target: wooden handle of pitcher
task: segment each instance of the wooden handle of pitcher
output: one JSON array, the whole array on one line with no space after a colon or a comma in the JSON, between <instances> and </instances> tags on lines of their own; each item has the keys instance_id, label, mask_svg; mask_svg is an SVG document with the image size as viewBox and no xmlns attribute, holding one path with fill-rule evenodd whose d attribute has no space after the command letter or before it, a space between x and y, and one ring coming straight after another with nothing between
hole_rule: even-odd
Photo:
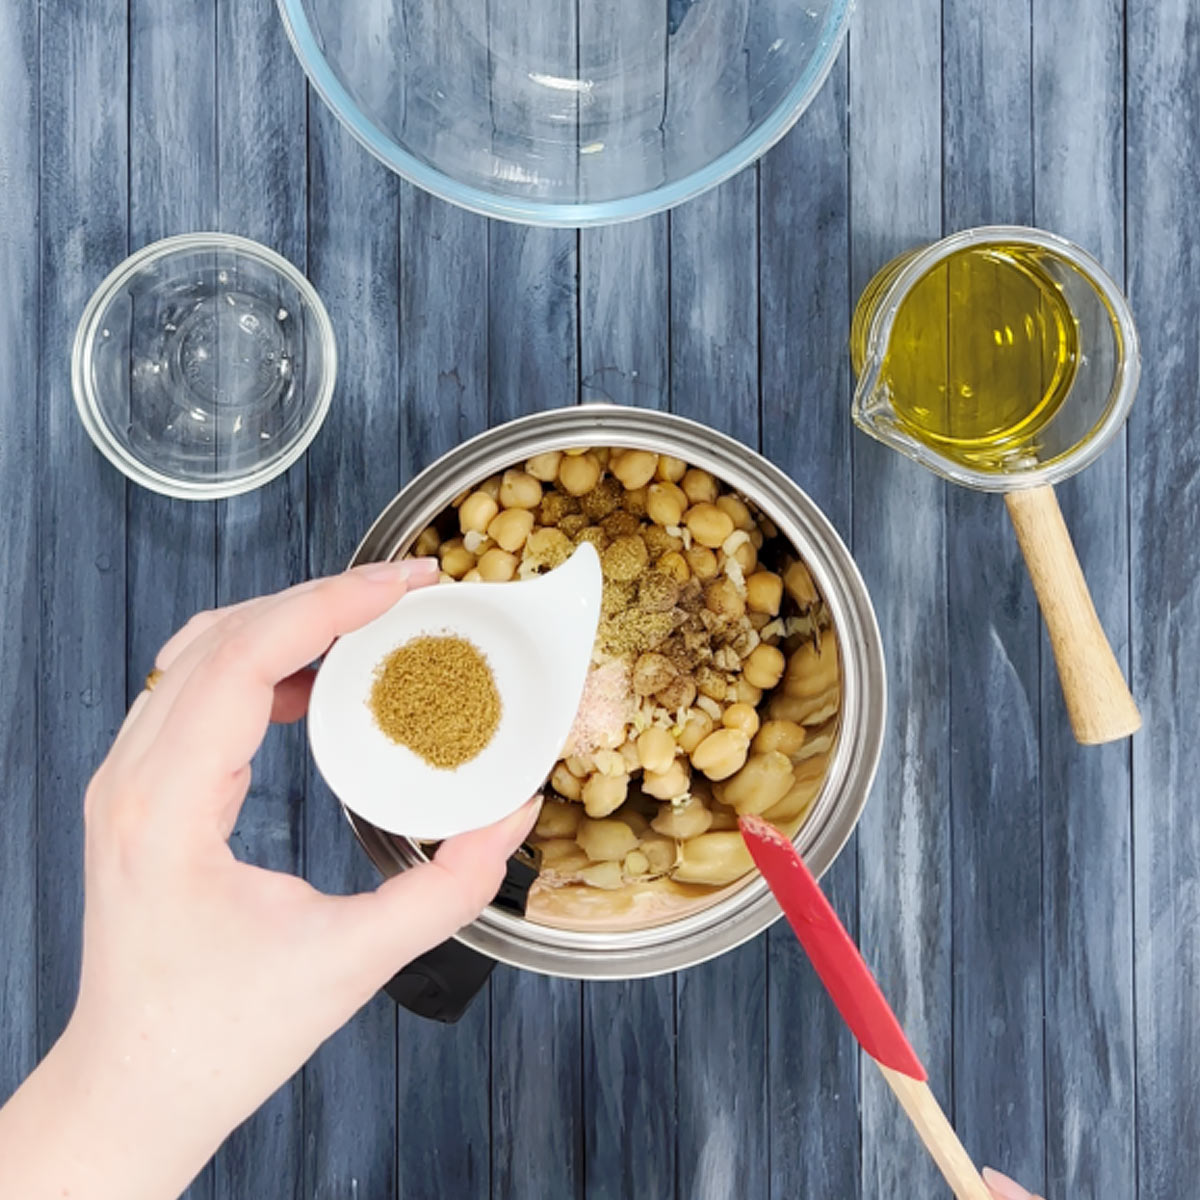
<instances>
[{"instance_id":1,"label":"wooden handle of pitcher","mask_svg":"<svg viewBox=\"0 0 1200 1200\"><path fill-rule=\"evenodd\" d=\"M995 1200L990 1192L937 1101L927 1082L916 1080L905 1074L875 1062L900 1103L957 1200Z\"/></svg>"},{"instance_id":2,"label":"wooden handle of pitcher","mask_svg":"<svg viewBox=\"0 0 1200 1200\"><path fill-rule=\"evenodd\" d=\"M1008 492L1005 499L1048 631L1072 728L1079 743L1090 745L1104 743L1131 736L1141 725L1140 714L1100 623L1052 486L1045 486Z\"/></svg>"}]
</instances>

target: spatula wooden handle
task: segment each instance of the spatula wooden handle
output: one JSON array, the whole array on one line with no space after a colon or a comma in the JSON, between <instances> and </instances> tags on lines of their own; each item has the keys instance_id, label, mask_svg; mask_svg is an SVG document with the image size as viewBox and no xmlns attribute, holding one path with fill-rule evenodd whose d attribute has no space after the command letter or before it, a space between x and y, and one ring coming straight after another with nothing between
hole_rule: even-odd
<instances>
[{"instance_id":1,"label":"spatula wooden handle","mask_svg":"<svg viewBox=\"0 0 1200 1200\"><path fill-rule=\"evenodd\" d=\"M883 1076L897 1097L928 1151L958 1200L994 1200L991 1194L926 1082L919 1081L876 1062Z\"/></svg>"},{"instance_id":2,"label":"spatula wooden handle","mask_svg":"<svg viewBox=\"0 0 1200 1200\"><path fill-rule=\"evenodd\" d=\"M1128 737L1140 727L1142 719L1097 615L1052 486L1016 490L1006 494L1007 507L1037 595L1054 654L1069 717L1076 739L1083 744L1100 744Z\"/></svg>"}]
</instances>

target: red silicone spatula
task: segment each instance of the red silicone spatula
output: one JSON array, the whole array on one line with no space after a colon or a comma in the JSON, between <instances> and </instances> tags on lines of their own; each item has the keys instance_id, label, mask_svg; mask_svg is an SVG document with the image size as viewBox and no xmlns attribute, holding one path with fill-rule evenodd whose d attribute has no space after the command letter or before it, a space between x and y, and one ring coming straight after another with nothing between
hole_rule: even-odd
<instances>
[{"instance_id":1,"label":"red silicone spatula","mask_svg":"<svg viewBox=\"0 0 1200 1200\"><path fill-rule=\"evenodd\" d=\"M866 964L792 842L759 817L740 817L740 829L755 863L766 880L836 1007L866 1053L875 1061L958 1200L993 1200L988 1190L929 1087L926 1073Z\"/></svg>"}]
</instances>

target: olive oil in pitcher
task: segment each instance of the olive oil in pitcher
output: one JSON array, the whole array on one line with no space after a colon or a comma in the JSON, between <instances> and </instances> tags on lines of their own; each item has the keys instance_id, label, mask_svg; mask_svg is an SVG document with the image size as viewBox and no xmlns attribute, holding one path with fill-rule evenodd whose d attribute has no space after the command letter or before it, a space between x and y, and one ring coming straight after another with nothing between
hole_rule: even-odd
<instances>
[{"instance_id":1,"label":"olive oil in pitcher","mask_svg":"<svg viewBox=\"0 0 1200 1200\"><path fill-rule=\"evenodd\" d=\"M900 300L883 359L879 380L898 424L912 437L939 454L976 470L1005 472L1037 456L1038 435L1058 411L1076 376L1079 346L1078 325L1059 284L1048 275L1029 247L996 243L957 250L935 264ZM860 299L850 338L855 370L860 373L867 351L866 341L877 301L912 258L908 254L882 270Z\"/></svg>"}]
</instances>

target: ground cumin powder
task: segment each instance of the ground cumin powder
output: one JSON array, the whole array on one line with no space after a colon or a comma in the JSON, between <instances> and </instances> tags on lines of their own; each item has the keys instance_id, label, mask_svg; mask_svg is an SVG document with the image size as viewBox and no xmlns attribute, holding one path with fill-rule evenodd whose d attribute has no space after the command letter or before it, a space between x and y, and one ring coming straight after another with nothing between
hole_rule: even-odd
<instances>
[{"instance_id":1,"label":"ground cumin powder","mask_svg":"<svg viewBox=\"0 0 1200 1200\"><path fill-rule=\"evenodd\" d=\"M368 704L381 731L393 741L407 747L437 768L454 769L476 757L490 742L500 721L501 703L492 673L485 657L468 640L453 636L420 636L393 650L377 667Z\"/></svg>"}]
</instances>

